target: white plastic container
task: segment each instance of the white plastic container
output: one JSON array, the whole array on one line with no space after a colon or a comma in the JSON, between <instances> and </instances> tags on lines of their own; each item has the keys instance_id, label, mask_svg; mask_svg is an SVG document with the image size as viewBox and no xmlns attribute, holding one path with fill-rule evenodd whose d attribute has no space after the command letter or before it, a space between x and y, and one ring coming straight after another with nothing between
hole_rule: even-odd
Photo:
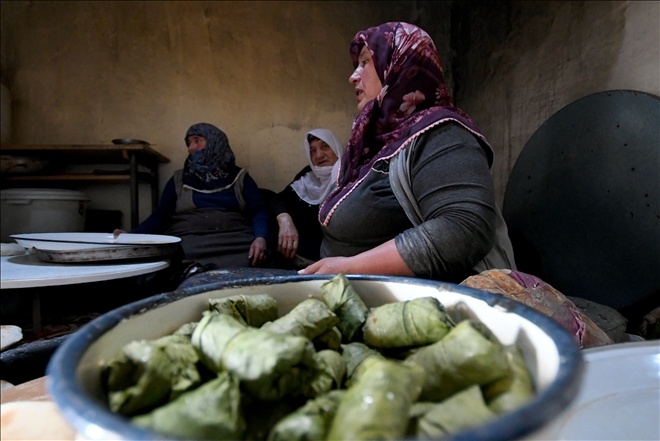
<instances>
[{"instance_id":1,"label":"white plastic container","mask_svg":"<svg viewBox=\"0 0 660 441\"><path fill-rule=\"evenodd\" d=\"M0 190L1 218L0 238L3 243L14 242L9 236L13 234L26 233L69 232L83 232L85 227L86 205L90 200L88 196L80 191L60 189L22 188Z\"/></svg>"}]
</instances>

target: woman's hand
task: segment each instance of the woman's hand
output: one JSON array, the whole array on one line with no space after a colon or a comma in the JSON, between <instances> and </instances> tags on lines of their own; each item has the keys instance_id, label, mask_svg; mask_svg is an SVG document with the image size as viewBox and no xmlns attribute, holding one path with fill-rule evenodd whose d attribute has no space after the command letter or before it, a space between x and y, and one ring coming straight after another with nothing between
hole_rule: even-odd
<instances>
[{"instance_id":1,"label":"woman's hand","mask_svg":"<svg viewBox=\"0 0 660 441\"><path fill-rule=\"evenodd\" d=\"M265 238L261 237L257 237L252 243L250 248L248 257L251 261L252 266L255 267L260 266L266 260L267 256L267 244Z\"/></svg>"},{"instance_id":2,"label":"woman's hand","mask_svg":"<svg viewBox=\"0 0 660 441\"><path fill-rule=\"evenodd\" d=\"M296 228L291 216L287 213L282 213L277 216L277 220L279 229L278 240L278 251L282 253L285 258L290 259L294 258L297 252L299 236Z\"/></svg>"},{"instance_id":3,"label":"woman's hand","mask_svg":"<svg viewBox=\"0 0 660 441\"><path fill-rule=\"evenodd\" d=\"M414 276L414 275L402 258L398 251L395 244L395 239L391 240L382 244L377 247L354 256L348 257L331 257L322 259L307 267L297 272L302 275L315 274L370 274L400 276Z\"/></svg>"},{"instance_id":4,"label":"woman's hand","mask_svg":"<svg viewBox=\"0 0 660 441\"><path fill-rule=\"evenodd\" d=\"M349 274L353 273L350 269L350 257L328 257L320 260L297 272L302 275L313 274Z\"/></svg>"},{"instance_id":5,"label":"woman's hand","mask_svg":"<svg viewBox=\"0 0 660 441\"><path fill-rule=\"evenodd\" d=\"M121 229L115 229L113 232L113 236L115 240L120 234L126 233L126 231Z\"/></svg>"}]
</instances>

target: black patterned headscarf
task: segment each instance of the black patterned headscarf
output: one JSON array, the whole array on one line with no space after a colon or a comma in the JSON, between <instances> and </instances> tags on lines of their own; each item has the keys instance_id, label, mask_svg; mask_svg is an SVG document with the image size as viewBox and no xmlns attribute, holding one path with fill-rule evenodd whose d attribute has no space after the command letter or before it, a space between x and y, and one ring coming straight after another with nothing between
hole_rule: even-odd
<instances>
[{"instance_id":1,"label":"black patterned headscarf","mask_svg":"<svg viewBox=\"0 0 660 441\"><path fill-rule=\"evenodd\" d=\"M189 128L184 137L187 146L189 136L196 135L205 138L207 147L189 154L185 162L183 170L183 184L198 191L207 192L215 192L231 187L241 169L235 165L235 157L230 147L225 133L215 126L207 123L198 123Z\"/></svg>"},{"instance_id":2,"label":"black patterned headscarf","mask_svg":"<svg viewBox=\"0 0 660 441\"><path fill-rule=\"evenodd\" d=\"M383 87L376 99L369 101L354 121L345 153L342 158L336 188L320 207L319 221L326 226L337 207L366 177L376 162L388 160L405 148L412 140L427 130L447 121L457 122L481 139L486 140L466 113L453 106L445 80L436 47L428 34L417 26L401 22L390 22L357 33L349 46L354 67L358 66L360 52L365 45L370 50L375 68Z\"/></svg>"}]
</instances>

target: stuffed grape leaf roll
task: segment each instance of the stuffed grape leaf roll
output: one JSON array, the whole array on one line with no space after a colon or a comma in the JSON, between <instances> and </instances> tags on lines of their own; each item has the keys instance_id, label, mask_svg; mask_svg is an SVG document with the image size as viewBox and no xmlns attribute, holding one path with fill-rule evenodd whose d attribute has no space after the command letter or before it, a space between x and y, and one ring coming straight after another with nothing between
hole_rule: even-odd
<instances>
[{"instance_id":1,"label":"stuffed grape leaf roll","mask_svg":"<svg viewBox=\"0 0 660 441\"><path fill-rule=\"evenodd\" d=\"M346 363L346 382L348 387L353 380L353 376L361 364L366 360L372 357L382 359L386 358L381 353L373 349L362 343L356 342L342 345L341 344L342 356Z\"/></svg>"},{"instance_id":2,"label":"stuffed grape leaf roll","mask_svg":"<svg viewBox=\"0 0 660 441\"><path fill-rule=\"evenodd\" d=\"M217 378L206 383L194 390L185 393L169 403L154 410L147 414L134 417L131 421L140 427L153 430L160 433L185 439L212 440L234 440L241 439L246 429L245 423L241 408L239 382L235 377L227 372L223 372Z\"/></svg>"},{"instance_id":3,"label":"stuffed grape leaf roll","mask_svg":"<svg viewBox=\"0 0 660 441\"><path fill-rule=\"evenodd\" d=\"M373 440L400 439L405 435L408 424L408 414L413 403L417 400L424 382L424 371L416 365L405 365L398 361L379 359L371 363L368 369L364 371L358 381L351 385L340 401L338 408L327 437L330 440Z\"/></svg>"},{"instance_id":4,"label":"stuffed grape leaf roll","mask_svg":"<svg viewBox=\"0 0 660 441\"><path fill-rule=\"evenodd\" d=\"M127 415L133 415L163 404L175 398L181 393L198 385L201 380L196 365L199 359L194 348L186 337L174 335L150 341L134 341L124 346L102 369L102 381L108 393L109 406L114 411Z\"/></svg>"},{"instance_id":5,"label":"stuffed grape leaf roll","mask_svg":"<svg viewBox=\"0 0 660 441\"><path fill-rule=\"evenodd\" d=\"M252 294L250 295L237 295L228 297L209 300L209 308L218 312L231 315L241 322L249 326L256 327L261 327L264 323L275 320L279 317L277 301L271 296L267 294Z\"/></svg>"},{"instance_id":6,"label":"stuffed grape leaf roll","mask_svg":"<svg viewBox=\"0 0 660 441\"><path fill-rule=\"evenodd\" d=\"M189 340L190 340L196 326L197 326L198 322L190 322L192 323L187 323L178 328L173 334L173 335L177 335L185 337Z\"/></svg>"},{"instance_id":7,"label":"stuffed grape leaf roll","mask_svg":"<svg viewBox=\"0 0 660 441\"><path fill-rule=\"evenodd\" d=\"M440 401L461 390L473 385L485 385L508 374L509 368L505 347L480 323L474 323L467 320L460 323L454 328L441 340L431 345L421 348L404 361L408 364L416 364L422 367L427 375L425 384L420 397L421 401Z\"/></svg>"},{"instance_id":8,"label":"stuffed grape leaf roll","mask_svg":"<svg viewBox=\"0 0 660 441\"><path fill-rule=\"evenodd\" d=\"M317 377L313 380L312 385L314 396L318 396L326 394L333 388L338 389L343 385L343 381L346 370L346 363L342 356L337 351L329 350L322 350L314 355L318 370Z\"/></svg>"},{"instance_id":9,"label":"stuffed grape leaf roll","mask_svg":"<svg viewBox=\"0 0 660 441\"><path fill-rule=\"evenodd\" d=\"M268 441L322 441L326 439L326 435L333 419L340 400L346 392L345 390L334 390L329 393L308 401L307 403L278 422L269 434Z\"/></svg>"},{"instance_id":10,"label":"stuffed grape leaf roll","mask_svg":"<svg viewBox=\"0 0 660 441\"><path fill-rule=\"evenodd\" d=\"M410 428L411 434L423 439L438 439L478 426L496 418L496 414L487 407L479 387L475 385L453 395L439 403L418 402L414 404L411 410L411 423Z\"/></svg>"},{"instance_id":11,"label":"stuffed grape leaf roll","mask_svg":"<svg viewBox=\"0 0 660 441\"><path fill-rule=\"evenodd\" d=\"M364 343L371 347L378 348L395 348L421 346L437 342L447 334L453 325L442 304L435 297L423 297L414 300L385 304L376 308L372 308L362 329L364 337Z\"/></svg>"},{"instance_id":12,"label":"stuffed grape leaf roll","mask_svg":"<svg viewBox=\"0 0 660 441\"><path fill-rule=\"evenodd\" d=\"M321 334L314 338L313 341L314 345L317 350L331 349L336 351L340 348L342 340L342 335L340 331L337 326L333 326L333 327Z\"/></svg>"},{"instance_id":13,"label":"stuffed grape leaf roll","mask_svg":"<svg viewBox=\"0 0 660 441\"><path fill-rule=\"evenodd\" d=\"M286 334L305 337L311 340L329 330L337 324L338 320L337 316L321 301L316 299L311 298L303 301L285 315L274 321L264 324L260 329L276 334Z\"/></svg>"},{"instance_id":14,"label":"stuffed grape leaf roll","mask_svg":"<svg viewBox=\"0 0 660 441\"><path fill-rule=\"evenodd\" d=\"M498 413L506 413L515 410L525 403L534 394L534 386L529 372L520 351L514 344L510 346L506 346L507 358L510 368L509 374L487 385L482 388L484 397L486 400L490 409Z\"/></svg>"},{"instance_id":15,"label":"stuffed grape leaf roll","mask_svg":"<svg viewBox=\"0 0 660 441\"><path fill-rule=\"evenodd\" d=\"M196 328L191 340L193 346L201 352L201 360L210 369L215 372L229 371L242 381L247 390L258 398L266 400L275 400L300 390L304 385L308 385L316 375L318 370L314 358L315 350L310 340L301 336L281 335L243 325L230 315L206 312Z\"/></svg>"},{"instance_id":16,"label":"stuffed grape leaf roll","mask_svg":"<svg viewBox=\"0 0 660 441\"><path fill-rule=\"evenodd\" d=\"M338 327L342 334L350 342L362 337L359 332L368 314L368 308L353 288L349 281L344 274L339 274L332 279L321 286L321 292L322 298L325 303L339 318L339 322Z\"/></svg>"}]
</instances>

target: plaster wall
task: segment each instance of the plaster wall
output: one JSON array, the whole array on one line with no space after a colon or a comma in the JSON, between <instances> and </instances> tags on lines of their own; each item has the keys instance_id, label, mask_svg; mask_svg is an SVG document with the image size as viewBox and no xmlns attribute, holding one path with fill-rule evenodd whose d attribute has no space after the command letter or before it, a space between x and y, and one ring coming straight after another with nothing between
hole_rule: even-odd
<instances>
[{"instance_id":1,"label":"plaster wall","mask_svg":"<svg viewBox=\"0 0 660 441\"><path fill-rule=\"evenodd\" d=\"M2 1L2 82L11 89L13 142L27 144L105 144L116 138L133 138L145 140L172 161L160 167L160 191L175 169L180 168L187 154L183 140L187 127L198 122L210 122L226 132L239 165L246 168L261 187L280 192L306 163L303 151L303 133L320 126L333 130L341 142L346 142L357 107L348 78L353 69L347 47L357 31L389 20L430 21L427 12L435 7L429 2L364 2L334 1L262 2L134 1L128 2ZM87 193L92 200L88 208L122 210L124 228L130 228L128 184L85 184L74 187ZM151 211L148 185L140 185L140 220L144 220ZM446 51L449 44L439 44Z\"/></svg>"},{"instance_id":2,"label":"plaster wall","mask_svg":"<svg viewBox=\"0 0 660 441\"><path fill-rule=\"evenodd\" d=\"M497 155L493 171L498 201L502 204L509 176L521 151L534 133L549 117L573 101L593 93L618 89L636 90L660 96L660 3L656 1L590 1L526 2L506 2L494 11L482 6L472 10L470 42L460 66L462 77L457 93L457 104L470 115L492 143ZM498 29L509 29L504 36L483 32L492 24L494 17L498 17Z\"/></svg>"}]
</instances>

